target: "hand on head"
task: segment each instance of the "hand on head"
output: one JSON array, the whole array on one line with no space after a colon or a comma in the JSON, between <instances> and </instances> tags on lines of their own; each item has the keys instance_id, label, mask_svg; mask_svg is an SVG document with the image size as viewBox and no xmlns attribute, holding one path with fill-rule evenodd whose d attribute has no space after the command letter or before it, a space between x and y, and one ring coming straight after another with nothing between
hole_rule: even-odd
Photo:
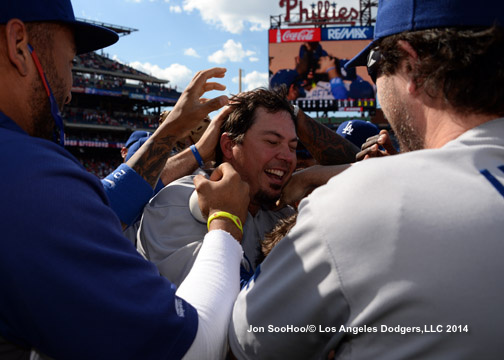
<instances>
[{"instance_id":1,"label":"hand on head","mask_svg":"<svg viewBox=\"0 0 504 360\"><path fill-rule=\"evenodd\" d=\"M172 111L161 125L159 129L161 131L166 128L173 127L177 129L177 134L178 138L182 138L188 135L191 130L204 118L211 112L217 110L228 103L228 98L224 95L208 100L204 100L200 99L205 92L213 90L226 90L225 86L216 82L207 81L212 78L223 78L226 72L226 68L213 68L198 72L181 95Z\"/></svg>"},{"instance_id":2,"label":"hand on head","mask_svg":"<svg viewBox=\"0 0 504 360\"><path fill-rule=\"evenodd\" d=\"M215 149L218 144L220 137L220 132L222 124L229 115L232 112L233 108L229 106L225 106L221 111L210 123L208 127L196 144L196 148L197 148L202 157L204 162L214 160L215 156Z\"/></svg>"}]
</instances>

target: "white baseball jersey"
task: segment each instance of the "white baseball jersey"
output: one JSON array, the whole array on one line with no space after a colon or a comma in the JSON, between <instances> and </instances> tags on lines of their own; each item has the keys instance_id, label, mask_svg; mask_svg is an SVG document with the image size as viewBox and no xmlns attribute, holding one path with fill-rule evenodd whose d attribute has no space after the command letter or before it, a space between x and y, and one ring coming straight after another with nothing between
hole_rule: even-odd
<instances>
[{"instance_id":1,"label":"white baseball jersey","mask_svg":"<svg viewBox=\"0 0 504 360\"><path fill-rule=\"evenodd\" d=\"M138 233L137 247L140 252L157 266L161 274L178 286L188 274L193 265L202 243L204 237L208 230L206 223L198 221L191 213L189 206L189 200L194 190L193 175L176 180L168 185L150 200L149 204L145 207ZM295 211L291 208L285 208L278 211L272 211L260 209L254 217L249 213L243 228L244 234L241 242L245 255L255 270L255 262L260 250L259 244L265 233L269 232L281 218L287 217Z\"/></svg>"},{"instance_id":2,"label":"white baseball jersey","mask_svg":"<svg viewBox=\"0 0 504 360\"><path fill-rule=\"evenodd\" d=\"M504 144L504 119L500 118L472 129L439 149L417 151L358 163L316 190L301 203L297 223L288 235L280 241L256 272L255 278L241 291L235 304L230 330L230 346L237 359L326 359L332 349L340 359L498 359L504 354L502 336L504 293Z\"/></svg>"}]
</instances>

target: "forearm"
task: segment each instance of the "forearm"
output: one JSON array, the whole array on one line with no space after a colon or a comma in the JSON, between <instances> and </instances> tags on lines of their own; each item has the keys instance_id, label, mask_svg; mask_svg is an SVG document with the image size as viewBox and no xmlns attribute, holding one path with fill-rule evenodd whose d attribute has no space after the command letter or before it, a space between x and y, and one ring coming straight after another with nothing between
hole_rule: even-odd
<instances>
[{"instance_id":1,"label":"forearm","mask_svg":"<svg viewBox=\"0 0 504 360\"><path fill-rule=\"evenodd\" d=\"M127 161L127 165L137 172L152 188L154 188L164 167L175 142L178 137L171 135L164 136L155 134L150 137L138 151Z\"/></svg>"},{"instance_id":2,"label":"forearm","mask_svg":"<svg viewBox=\"0 0 504 360\"><path fill-rule=\"evenodd\" d=\"M182 298L196 308L198 313L198 330L195 340L185 355L183 359L193 359L210 358L215 359L224 358L227 341L227 331L234 302L239 291L239 266L242 255L242 249L238 242L228 233L221 231L210 231L205 237L196 261L191 271L175 294Z\"/></svg>"},{"instance_id":3,"label":"forearm","mask_svg":"<svg viewBox=\"0 0 504 360\"><path fill-rule=\"evenodd\" d=\"M300 109L297 118L297 131L299 139L317 161L323 165L334 165L355 162L355 157L359 150L354 144L340 136L324 125L319 123L307 115Z\"/></svg>"},{"instance_id":4,"label":"forearm","mask_svg":"<svg viewBox=\"0 0 504 360\"><path fill-rule=\"evenodd\" d=\"M167 185L173 181L178 179L184 176L192 174L198 167L198 164L191 150L188 148L173 156L168 158L163 169L161 173L160 178L164 185Z\"/></svg>"},{"instance_id":5,"label":"forearm","mask_svg":"<svg viewBox=\"0 0 504 360\"><path fill-rule=\"evenodd\" d=\"M321 186L325 184L334 176L339 174L351 166L351 164L343 164L341 165L333 165L327 166L315 165L307 169L303 170L304 177L303 181L308 184L312 187L316 187Z\"/></svg>"}]
</instances>

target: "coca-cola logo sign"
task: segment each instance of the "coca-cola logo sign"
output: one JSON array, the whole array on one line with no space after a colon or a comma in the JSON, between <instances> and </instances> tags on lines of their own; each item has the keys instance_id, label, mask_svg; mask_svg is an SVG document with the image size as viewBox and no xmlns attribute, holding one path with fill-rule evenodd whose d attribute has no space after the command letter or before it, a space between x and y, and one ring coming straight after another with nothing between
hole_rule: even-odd
<instances>
[{"instance_id":1,"label":"coca-cola logo sign","mask_svg":"<svg viewBox=\"0 0 504 360\"><path fill-rule=\"evenodd\" d=\"M309 29L274 29L270 30L269 35L269 42L272 43L295 42L304 42L321 41L321 35L320 28L311 28Z\"/></svg>"},{"instance_id":2,"label":"coca-cola logo sign","mask_svg":"<svg viewBox=\"0 0 504 360\"><path fill-rule=\"evenodd\" d=\"M316 41L314 40L315 34L315 30L313 29L306 29L299 31L289 30L285 31L282 36L282 42L290 42L295 41L299 42L304 41Z\"/></svg>"},{"instance_id":3,"label":"coca-cola logo sign","mask_svg":"<svg viewBox=\"0 0 504 360\"><path fill-rule=\"evenodd\" d=\"M310 3L311 10L304 7L302 0L281 0L278 6L286 8L286 15L283 20L288 23L308 23L319 22L336 23L350 23L354 24L359 18L360 13L356 8L337 7L337 3L328 1L319 1Z\"/></svg>"}]
</instances>

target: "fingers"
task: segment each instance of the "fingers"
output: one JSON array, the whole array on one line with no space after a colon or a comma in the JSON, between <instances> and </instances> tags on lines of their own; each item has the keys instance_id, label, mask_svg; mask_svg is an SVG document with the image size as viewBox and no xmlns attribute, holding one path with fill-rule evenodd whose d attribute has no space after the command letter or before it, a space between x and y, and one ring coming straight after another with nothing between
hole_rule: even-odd
<instances>
[{"instance_id":1,"label":"fingers","mask_svg":"<svg viewBox=\"0 0 504 360\"><path fill-rule=\"evenodd\" d=\"M226 86L222 84L215 82L208 82L204 84L203 88L205 92L213 90L219 90L221 91L226 89Z\"/></svg>"},{"instance_id":2,"label":"fingers","mask_svg":"<svg viewBox=\"0 0 504 360\"><path fill-rule=\"evenodd\" d=\"M364 150L377 143L380 136L380 134L378 134L371 137L367 138L366 142L361 146L361 150Z\"/></svg>"},{"instance_id":3,"label":"fingers","mask_svg":"<svg viewBox=\"0 0 504 360\"><path fill-rule=\"evenodd\" d=\"M202 70L196 73L191 82L191 83L198 84L200 85L208 80L208 79L213 78L222 78L224 77L227 70L226 68L222 68L216 67L217 68L205 69L207 70Z\"/></svg>"},{"instance_id":4,"label":"fingers","mask_svg":"<svg viewBox=\"0 0 504 360\"><path fill-rule=\"evenodd\" d=\"M271 210L276 211L277 211L283 208L287 205L283 200L281 197L276 203L274 208Z\"/></svg>"},{"instance_id":5,"label":"fingers","mask_svg":"<svg viewBox=\"0 0 504 360\"><path fill-rule=\"evenodd\" d=\"M367 159L371 157L380 157L384 155L379 149L377 144L375 144L363 150L356 155L356 161L359 161Z\"/></svg>"},{"instance_id":6,"label":"fingers","mask_svg":"<svg viewBox=\"0 0 504 360\"><path fill-rule=\"evenodd\" d=\"M212 68L205 70L199 71L193 78L191 82L187 87L184 92L190 92L193 88L199 89L198 94L199 97L207 91L212 90L223 90L222 87L226 88L224 85L216 83L211 83L208 90L204 89L207 87L207 80L211 78L224 78L227 69L223 68Z\"/></svg>"},{"instance_id":7,"label":"fingers","mask_svg":"<svg viewBox=\"0 0 504 360\"><path fill-rule=\"evenodd\" d=\"M215 111L219 109L228 104L229 100L228 100L227 96L223 95L216 98L207 101L203 104L201 104L201 106L207 114L213 111Z\"/></svg>"},{"instance_id":8,"label":"fingers","mask_svg":"<svg viewBox=\"0 0 504 360\"><path fill-rule=\"evenodd\" d=\"M215 169L212 173L209 180L216 181L220 180L223 176L223 169L222 171L223 166L221 166L227 163L223 163L223 164Z\"/></svg>"},{"instance_id":9,"label":"fingers","mask_svg":"<svg viewBox=\"0 0 504 360\"><path fill-rule=\"evenodd\" d=\"M195 177L194 182L199 195L199 201L201 209L206 213L210 214L216 211L226 211L239 216L243 223L247 216L247 210L249 202L249 185L243 181L240 176L229 163L224 163L217 168L212 174L209 180L199 177Z\"/></svg>"},{"instance_id":10,"label":"fingers","mask_svg":"<svg viewBox=\"0 0 504 360\"><path fill-rule=\"evenodd\" d=\"M212 180L227 179L237 176L240 177L239 175L230 163L225 162L218 166L216 170L217 170L217 175L215 176L219 176L221 177L215 179L211 177ZM214 175L213 172L212 175Z\"/></svg>"},{"instance_id":11,"label":"fingers","mask_svg":"<svg viewBox=\"0 0 504 360\"><path fill-rule=\"evenodd\" d=\"M208 185L209 180L207 179L202 175L196 175L193 180L193 182L197 191L200 192L204 187Z\"/></svg>"},{"instance_id":12,"label":"fingers","mask_svg":"<svg viewBox=\"0 0 504 360\"><path fill-rule=\"evenodd\" d=\"M392 138L391 140L389 133L385 130L381 130L380 135L379 144L385 149L388 154L392 155L397 154L397 152L392 143Z\"/></svg>"},{"instance_id":13,"label":"fingers","mask_svg":"<svg viewBox=\"0 0 504 360\"><path fill-rule=\"evenodd\" d=\"M227 105L223 107L219 114L215 117L213 121L217 123L221 123L228 117L230 113L234 110L232 106Z\"/></svg>"}]
</instances>

